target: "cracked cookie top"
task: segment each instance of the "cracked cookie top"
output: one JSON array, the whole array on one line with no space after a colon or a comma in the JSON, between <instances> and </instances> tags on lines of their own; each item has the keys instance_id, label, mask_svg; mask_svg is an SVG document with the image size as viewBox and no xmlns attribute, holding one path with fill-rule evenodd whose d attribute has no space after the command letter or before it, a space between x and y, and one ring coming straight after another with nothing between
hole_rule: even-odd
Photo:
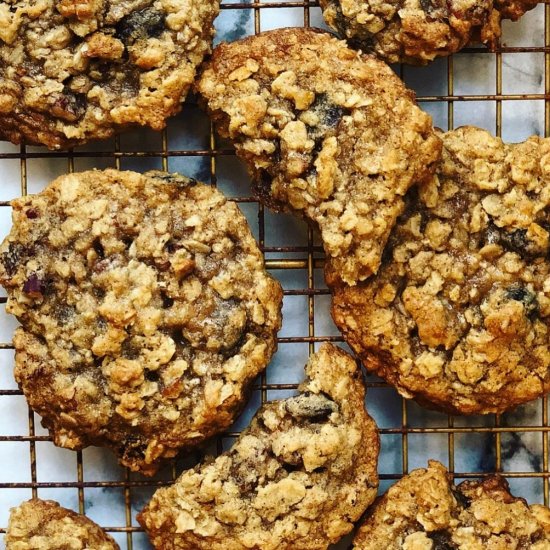
<instances>
[{"instance_id":1,"label":"cracked cookie top","mask_svg":"<svg viewBox=\"0 0 550 550\"><path fill-rule=\"evenodd\" d=\"M533 137L521 144L508 145L481 129L465 127L441 135L444 144L443 159L434 178L410 194L406 212L399 220L389 240L383 263L377 275L356 288L337 288L333 297L333 318L348 342L361 357L367 369L374 371L396 387L403 396L416 398L422 404L459 414L500 412L550 392L550 244L550 140Z\"/></svg>"},{"instance_id":2,"label":"cracked cookie top","mask_svg":"<svg viewBox=\"0 0 550 550\"><path fill-rule=\"evenodd\" d=\"M376 426L364 409L365 392L360 370L348 354L329 344L324 344L310 359L306 369L307 378L300 386L298 396L264 404L230 450L215 459L183 473L173 486L159 489L138 517L154 547L160 550L244 550L254 548L266 550L324 550L351 530L355 522L375 498L378 484L377 465L379 442Z\"/></svg>"},{"instance_id":3,"label":"cracked cookie top","mask_svg":"<svg viewBox=\"0 0 550 550\"><path fill-rule=\"evenodd\" d=\"M281 286L265 272L263 258L241 211L214 188L180 176L153 171L143 175L106 169L61 176L39 194L13 200L13 228L0 247L0 281L8 292L7 311L17 316L22 325L15 333L15 376L31 407L40 414L58 445L76 450L90 444L112 447L123 464L148 475L157 470L159 460L174 456L181 447L190 447L227 428L241 409L248 386L267 364L276 347L276 333L281 324Z\"/></svg>"},{"instance_id":4,"label":"cracked cookie top","mask_svg":"<svg viewBox=\"0 0 550 550\"><path fill-rule=\"evenodd\" d=\"M463 549L480 550L484 549L547 550L550 546L550 509L541 505L528 505L524 499L514 497L509 491L508 483L501 476L492 476L479 481L467 481L455 486L443 465L436 461L429 461L428 468L414 470L396 483L375 504L368 512L366 521L359 529L354 540L353 550L456 550Z\"/></svg>"},{"instance_id":5,"label":"cracked cookie top","mask_svg":"<svg viewBox=\"0 0 550 550\"><path fill-rule=\"evenodd\" d=\"M390 63L403 62L415 64L425 64L437 57L449 55L463 48L471 40L480 41L492 48L496 46L501 34L501 18L516 20L537 5L537 0L387 0L320 0L325 20L334 29L364 51L371 52Z\"/></svg>"},{"instance_id":6,"label":"cracked cookie top","mask_svg":"<svg viewBox=\"0 0 550 550\"><path fill-rule=\"evenodd\" d=\"M194 79L196 68L210 50L213 33L212 23L219 10L218 0L20 0L8 0L0 3L0 137L16 143L44 144L52 149L67 148L97 138L106 138L132 125L148 126L156 130L164 128L166 118L178 112Z\"/></svg>"},{"instance_id":7,"label":"cracked cookie top","mask_svg":"<svg viewBox=\"0 0 550 550\"><path fill-rule=\"evenodd\" d=\"M95 523L85 516L60 506L57 502L46 500L32 499L12 509L5 538L6 550L120 550L116 542Z\"/></svg>"},{"instance_id":8,"label":"cracked cookie top","mask_svg":"<svg viewBox=\"0 0 550 550\"><path fill-rule=\"evenodd\" d=\"M377 271L384 245L396 218L403 209L403 196L411 185L428 177L440 155L440 142L432 130L431 118L416 106L413 95L384 63L372 57L359 54L329 34L310 29L288 28L264 33L216 48L197 85L220 134L233 140L238 155L245 160L252 175L257 196L270 207L299 213L319 227L328 261L326 275L330 284L343 281L352 285Z\"/></svg>"}]
</instances>

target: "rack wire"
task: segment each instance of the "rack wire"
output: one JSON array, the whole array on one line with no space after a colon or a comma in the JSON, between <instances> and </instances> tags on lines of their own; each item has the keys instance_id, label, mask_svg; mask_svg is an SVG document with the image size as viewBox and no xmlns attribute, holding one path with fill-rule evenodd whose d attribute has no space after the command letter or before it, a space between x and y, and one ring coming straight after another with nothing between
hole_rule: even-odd
<instances>
[{"instance_id":1,"label":"rack wire","mask_svg":"<svg viewBox=\"0 0 550 550\"><path fill-rule=\"evenodd\" d=\"M19 185L12 195L36 192L57 174L93 167L108 167L142 169L154 167L189 174L189 166L199 167L202 177L231 195L247 215L266 258L267 268L284 282L285 319L276 358L255 384L251 404L231 431L217 438L205 452L220 454L238 434L261 403L296 390L300 369L319 343L329 341L344 345L341 337L328 320L329 295L322 278L323 254L313 230L298 222L269 213L250 196L249 186L234 181L246 177L230 146L219 142L210 124L191 101L160 136L144 131L68 152L50 152L42 148L5 145L0 147L0 170L7 175L3 186L9 186L8 177L19 177ZM12 380L13 348L9 340L14 323L0 310L0 534L5 532L9 507L33 496L55 499L99 521L126 550L143 550L150 548L134 516L155 489L172 481L182 468L201 458L199 454L174 462L153 479L147 479L117 467L108 450L92 449L75 453L57 450ZM517 495L549 505L549 422L548 399L541 399L506 415L466 418L427 412L399 397L393 389L374 377L367 377L367 406L380 425L383 458L380 462L381 491L412 468L425 465L427 458L440 458L456 479L472 478L495 472L505 474ZM500 137L507 119L506 106L515 102L533 102L541 112L540 133L550 138L550 3L542 3L525 18L533 22L542 21L540 43L506 46L506 32L500 48L494 54L484 49L468 48L425 69L397 67L397 71L418 93L419 103L430 112L442 127L454 128L457 121L457 106L471 105L482 110L489 104L493 112L491 129ZM318 26L321 18L317 2L251 0L245 3L223 0L221 19L238 10L245 34L257 33L280 23L282 11L289 16L284 26L300 24ZM508 83L506 58L523 54L538 56L543 65L543 79L537 91L528 90L523 81ZM465 89L457 72L457 65L484 58L494 67L493 91L487 94ZM9 197L0 191L0 231L9 231ZM444 78L446 91L436 93L424 84L431 79ZM178 138L179 128L197 127L183 146ZM290 224L294 232L290 239L281 228ZM74 468L69 475L65 466L72 461ZM186 123L190 117L201 122L197 125ZM349 548L349 538L337 548ZM1 294L0 309L7 299ZM56 469L56 460L64 466Z\"/></svg>"}]
</instances>

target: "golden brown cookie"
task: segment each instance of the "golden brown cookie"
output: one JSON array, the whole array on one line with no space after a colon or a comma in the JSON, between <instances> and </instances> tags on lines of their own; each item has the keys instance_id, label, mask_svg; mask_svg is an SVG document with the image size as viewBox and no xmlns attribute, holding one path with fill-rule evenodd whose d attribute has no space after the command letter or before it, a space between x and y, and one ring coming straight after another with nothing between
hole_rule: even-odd
<instances>
[{"instance_id":1,"label":"golden brown cookie","mask_svg":"<svg viewBox=\"0 0 550 550\"><path fill-rule=\"evenodd\" d=\"M242 212L215 189L180 176L161 172L137 173L108 170L86 172L59 177L40 194L13 200L13 229L0 247L0 281L8 292L7 311L17 316L22 325L15 333L15 377L33 410L39 413L57 445L76 450L91 444L112 447L123 465L146 474L154 473L161 459L173 457L179 449L194 446L228 427L239 413L252 380L265 368L276 347L276 334L281 324L281 286L265 272L263 259Z\"/></svg>"},{"instance_id":2,"label":"golden brown cookie","mask_svg":"<svg viewBox=\"0 0 550 550\"><path fill-rule=\"evenodd\" d=\"M403 396L416 399L422 404L452 413L465 414L500 412L546 394L550 389L550 244L550 140L533 137L521 144L508 145L481 129L465 127L442 135L444 146L442 162L434 178L409 195L408 207L394 229L378 274L355 288L335 288L333 300L333 318L347 341L360 356L368 370L375 372L397 388Z\"/></svg>"},{"instance_id":3,"label":"golden brown cookie","mask_svg":"<svg viewBox=\"0 0 550 550\"><path fill-rule=\"evenodd\" d=\"M5 538L6 550L119 550L118 544L96 524L88 518L71 510L61 507L57 502L35 498L23 503L18 507L12 509Z\"/></svg>"},{"instance_id":4,"label":"golden brown cookie","mask_svg":"<svg viewBox=\"0 0 550 550\"><path fill-rule=\"evenodd\" d=\"M509 491L508 483L501 476L492 476L479 481L467 481L455 486L443 465L436 461L429 461L428 468L414 470L396 483L369 509L366 520L359 529L354 540L353 550L528 550L548 550L550 546L550 509L541 505L529 506L524 499L514 497Z\"/></svg>"},{"instance_id":5,"label":"golden brown cookie","mask_svg":"<svg viewBox=\"0 0 550 550\"><path fill-rule=\"evenodd\" d=\"M306 368L307 380L300 385L297 396L263 405L229 451L218 457L183 473L173 486L159 489L138 517L156 550L251 550L323 550L346 534L376 496L379 441L376 425L364 409L365 391L360 370L348 354L329 344L324 344L310 359Z\"/></svg>"},{"instance_id":6,"label":"golden brown cookie","mask_svg":"<svg viewBox=\"0 0 550 550\"><path fill-rule=\"evenodd\" d=\"M440 0L326 0L319 0L326 22L354 45L365 51L373 53L390 63L401 62L416 64L424 64L440 56L447 56L463 48L472 40L480 41L492 48L496 46L501 34L501 18L516 20L527 11L535 7L538 0L449 0L444 2Z\"/></svg>"},{"instance_id":7,"label":"golden brown cookie","mask_svg":"<svg viewBox=\"0 0 550 550\"><path fill-rule=\"evenodd\" d=\"M219 10L219 0L12 0L0 3L0 138L19 143L43 144L52 149L65 148L84 143L91 139L108 137L131 126L148 126L156 130L164 128L166 118L178 112L194 79L196 68L210 50L213 33L213 21Z\"/></svg>"},{"instance_id":8,"label":"golden brown cookie","mask_svg":"<svg viewBox=\"0 0 550 550\"><path fill-rule=\"evenodd\" d=\"M197 86L221 135L234 141L238 155L248 164L259 199L274 209L298 213L319 227L328 261L327 278L353 284L377 271L384 245L396 218L403 209L403 196L411 185L430 176L440 155L440 142L433 132L431 118L417 107L413 95L384 63L372 57L359 54L329 34L310 29L291 28L272 31L217 47Z\"/></svg>"}]
</instances>

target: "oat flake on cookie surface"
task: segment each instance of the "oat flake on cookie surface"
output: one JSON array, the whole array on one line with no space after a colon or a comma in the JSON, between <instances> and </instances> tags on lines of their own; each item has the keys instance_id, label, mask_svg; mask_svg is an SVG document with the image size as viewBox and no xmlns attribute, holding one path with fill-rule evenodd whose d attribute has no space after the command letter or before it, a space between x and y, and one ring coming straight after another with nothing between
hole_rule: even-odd
<instances>
[{"instance_id":1,"label":"oat flake on cookie surface","mask_svg":"<svg viewBox=\"0 0 550 550\"><path fill-rule=\"evenodd\" d=\"M407 208L392 232L379 273L355 288L337 288L333 297L333 318L347 341L360 356L368 370L375 372L397 388L403 396L417 399L421 404L457 414L472 414L501 412L548 393L550 386L550 140L534 136L523 143L510 145L480 129L464 127L441 135L444 144L443 159L433 179L410 193Z\"/></svg>"},{"instance_id":2,"label":"oat flake on cookie surface","mask_svg":"<svg viewBox=\"0 0 550 550\"><path fill-rule=\"evenodd\" d=\"M259 199L272 208L300 214L319 228L328 262L326 276L330 284L354 284L378 270L382 250L396 218L403 209L403 196L412 184L430 176L440 155L441 143L433 132L431 118L416 106L414 96L388 66L375 58L357 53L332 35L315 29L289 28L267 32L235 42L218 46L196 85L221 135L233 140L238 154L247 164Z\"/></svg>"},{"instance_id":3,"label":"oat flake on cookie surface","mask_svg":"<svg viewBox=\"0 0 550 550\"><path fill-rule=\"evenodd\" d=\"M242 212L216 189L180 176L161 172L137 173L110 170L84 172L60 177L39 194L13 200L13 227L0 248L0 281L8 292L7 311L17 316L22 326L15 332L15 377L33 410L39 413L57 445L77 450L91 444L111 447L123 465L146 474L154 473L161 459L173 457L179 449L192 447L228 427L240 411L253 378L265 368L276 347L276 334L281 322L282 291L279 284L265 272L263 259Z\"/></svg>"},{"instance_id":4,"label":"oat flake on cookie surface","mask_svg":"<svg viewBox=\"0 0 550 550\"><path fill-rule=\"evenodd\" d=\"M91 520L85 516L60 506L57 502L34 498L11 510L8 527L5 538L6 550L120 550L118 545L110 536Z\"/></svg>"},{"instance_id":5,"label":"oat flake on cookie surface","mask_svg":"<svg viewBox=\"0 0 550 550\"><path fill-rule=\"evenodd\" d=\"M377 468L379 445L378 429L364 408L365 390L360 369L353 358L332 344L324 344L310 359L305 369L307 378L298 388L298 395L264 404L230 450L183 473L172 486L158 490L138 517L156 550L324 550L352 530L354 523L376 497L378 483Z\"/></svg>"},{"instance_id":6,"label":"oat flake on cookie surface","mask_svg":"<svg viewBox=\"0 0 550 550\"><path fill-rule=\"evenodd\" d=\"M219 10L219 0L8 0L0 3L0 138L17 143L43 144L52 149L66 148L81 144L91 139L106 138L131 126L148 126L156 130L164 128L166 118L177 113L194 79L196 68L210 50L213 36L213 21Z\"/></svg>"}]
</instances>

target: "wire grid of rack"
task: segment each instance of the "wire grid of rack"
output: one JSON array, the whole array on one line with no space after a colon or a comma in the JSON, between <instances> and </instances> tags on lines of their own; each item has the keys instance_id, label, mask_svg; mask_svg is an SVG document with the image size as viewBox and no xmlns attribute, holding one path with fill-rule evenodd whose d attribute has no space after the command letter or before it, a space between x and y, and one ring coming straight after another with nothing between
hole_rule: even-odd
<instances>
[{"instance_id":1,"label":"wire grid of rack","mask_svg":"<svg viewBox=\"0 0 550 550\"><path fill-rule=\"evenodd\" d=\"M12 188L0 195L0 233L9 231L9 198L38 191L55 176L65 172L105 166L143 170L153 167L197 176L218 186L236 200L247 216L264 253L268 269L283 282L285 319L276 358L255 385L250 405L230 432L217 438L205 452L221 453L239 433L260 403L295 391L303 364L319 343L329 341L345 345L329 319L329 295L322 278L323 254L315 233L300 222L265 210L251 197L244 170L229 145L218 141L208 120L190 99L183 111L161 134L138 131L70 152L51 152L41 148L3 144L0 149L0 169L4 177L0 188ZM156 487L172 482L180 470L202 456L198 453L173 463L149 480L117 467L108 450L89 449L76 453L56 449L12 380L13 350L9 337L15 324L3 311L6 300L4 293L0 299L0 513L0 534L5 532L9 507L32 496L53 498L99 521L128 550L150 548L134 516ZM380 425L382 453L380 464L381 491L415 466L423 466L430 457L441 459L457 479L474 477L500 471L508 478L516 494L549 504L549 415L547 398L529 404L510 415L464 418L428 412L401 398L377 378L367 377L367 406ZM453 128L456 122L475 123L479 116L456 115L459 105L474 114L490 104L491 129L498 135L503 135L503 124L520 103L533 102L539 115L538 133L550 136L550 3L542 3L525 18L524 31L537 21L541 34L538 43L528 36L529 45L515 44L507 47L505 33L502 46L494 53L472 47L425 68L396 67L397 72L417 91L420 104L433 114L439 126ZM232 35L231 13L242 24L239 37L277 26L306 25L318 26L322 21L317 3L305 1L252 2L242 3L224 0L220 20L225 18ZM534 93L522 88L523 80L507 87L507 56L538 55L542 79ZM468 92L457 76L457 64L462 64L474 85L478 77L475 59L493 67L483 78L492 80L492 93ZM438 80L445 90L434 93L428 82ZM337 547L349 548L349 538Z\"/></svg>"}]
</instances>

